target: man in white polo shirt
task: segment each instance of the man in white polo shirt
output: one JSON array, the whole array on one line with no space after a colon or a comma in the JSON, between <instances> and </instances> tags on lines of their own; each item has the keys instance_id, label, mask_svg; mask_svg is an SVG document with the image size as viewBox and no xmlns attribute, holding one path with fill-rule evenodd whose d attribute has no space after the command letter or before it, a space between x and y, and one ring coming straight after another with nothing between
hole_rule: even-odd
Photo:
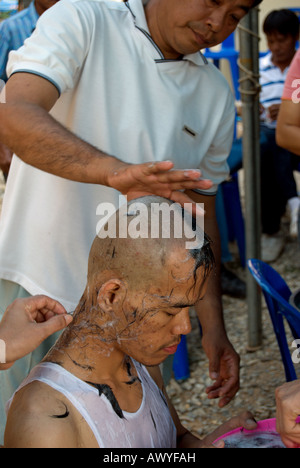
<instances>
[{"instance_id":1,"label":"man in white polo shirt","mask_svg":"<svg viewBox=\"0 0 300 468\"><path fill-rule=\"evenodd\" d=\"M11 303L16 294L21 296L44 293L61 302L69 312L75 307L84 287L86 274L85 265L99 218L99 204L110 201L118 208L120 192L133 198L150 192L182 203L191 199L198 203L205 203L205 229L214 242L214 251L217 261L220 257L218 233L214 204L218 185L226 178L228 171L226 160L232 144L234 116L233 98L225 79L200 53L200 49L221 43L236 27L239 21L259 0L226 0L218 3L207 0L149 0L144 7L141 0L131 0L127 3L62 0L40 18L33 35L19 51L12 52L7 70L10 77L6 87L6 103L0 106L0 138L19 156L14 156L4 201L0 234L0 297ZM215 382L209 390L209 398L220 398L220 406L227 404L238 390L238 357L228 339L224 327L218 273L208 287L208 294L197 310L203 329L203 345L210 362L210 375ZM0 373L0 393L4 400L45 350L40 350L37 357L21 364L23 374L14 366L12 374ZM198 181L199 175L193 168L201 170L202 180ZM172 161L176 171L170 172L171 165L168 160Z\"/></svg>"}]
</instances>

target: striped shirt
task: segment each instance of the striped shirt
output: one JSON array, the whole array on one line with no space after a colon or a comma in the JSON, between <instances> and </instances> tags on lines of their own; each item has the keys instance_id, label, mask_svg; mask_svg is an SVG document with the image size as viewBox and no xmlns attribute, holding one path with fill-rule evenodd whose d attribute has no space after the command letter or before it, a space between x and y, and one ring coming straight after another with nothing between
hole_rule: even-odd
<instances>
[{"instance_id":1,"label":"striped shirt","mask_svg":"<svg viewBox=\"0 0 300 468\"><path fill-rule=\"evenodd\" d=\"M21 11L3 21L0 25L0 79L6 81L7 81L6 68L8 57L10 51L19 49L23 44L26 38L28 38L32 33L36 26L36 23L39 17L34 5L34 0L28 8Z\"/></svg>"},{"instance_id":2,"label":"striped shirt","mask_svg":"<svg viewBox=\"0 0 300 468\"><path fill-rule=\"evenodd\" d=\"M275 104L280 104L282 97L285 81L287 76L289 67L288 67L282 72L280 68L274 65L272 61L272 54L270 53L264 57L260 58L260 83L261 87L260 102L265 109L267 109L271 106ZM269 128L276 128L276 122L271 122L268 118L267 112L265 112L261 115L261 119Z\"/></svg>"}]
</instances>

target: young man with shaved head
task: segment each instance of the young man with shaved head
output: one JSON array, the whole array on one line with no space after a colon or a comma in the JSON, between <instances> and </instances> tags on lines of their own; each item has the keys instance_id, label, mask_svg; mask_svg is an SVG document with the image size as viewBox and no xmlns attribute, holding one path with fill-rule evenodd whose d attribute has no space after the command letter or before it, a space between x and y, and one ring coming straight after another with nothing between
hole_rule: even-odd
<instances>
[{"instance_id":1,"label":"young man with shaved head","mask_svg":"<svg viewBox=\"0 0 300 468\"><path fill-rule=\"evenodd\" d=\"M131 0L125 3L105 1L62 0L41 16L34 33L22 48L11 54L7 70L10 77L5 88L5 103L0 105L0 140L15 152L6 189L0 228L0 294L3 312L16 296L45 294L61 302L68 312L74 309L85 283L84 266L96 229L98 204L105 202L113 203L118 209L119 191L130 199L149 194L164 196L182 204L187 201L205 203L205 229L212 239L216 260L219 265L220 253L217 222L215 215L215 196L218 186L228 175L227 158L231 148L235 115L233 97L225 77L200 53L201 49L219 44L231 34L248 11L259 4L260 0ZM196 306L203 329L203 346L209 358L211 378L215 381L209 392L209 398L220 398L219 405L224 406L233 398L239 386L238 357L227 337L223 321L219 271L210 279L203 309ZM17 363L7 375L0 374L1 397L6 401L31 365L29 357L26 362ZM40 361L46 350L37 350ZM0 422L6 419L0 408Z\"/></svg>"},{"instance_id":2,"label":"young man with shaved head","mask_svg":"<svg viewBox=\"0 0 300 468\"><path fill-rule=\"evenodd\" d=\"M228 429L246 423L250 429L256 426L249 413L233 419L202 441L183 428L166 394L158 367L170 354L174 354L181 338L191 330L188 308L204 298L208 276L214 267L214 259L209 240L199 228L195 229L195 235L198 246L190 249L185 234L180 239L174 236L174 224L171 220L170 236L163 237L161 232L158 238L142 238L119 237L119 232L116 239L96 237L89 255L87 286L75 311L72 323L65 331L41 364L34 368L10 402L5 438L5 447L58 448L166 448L207 446ZM150 216L152 202L162 202L161 198L147 197L141 200L147 207ZM182 209L178 206L176 223L188 223L190 218L182 216ZM127 225L135 217L130 206L127 214L123 212ZM155 220L146 217L141 221L146 223L150 234ZM162 226L164 220L158 222Z\"/></svg>"}]
</instances>

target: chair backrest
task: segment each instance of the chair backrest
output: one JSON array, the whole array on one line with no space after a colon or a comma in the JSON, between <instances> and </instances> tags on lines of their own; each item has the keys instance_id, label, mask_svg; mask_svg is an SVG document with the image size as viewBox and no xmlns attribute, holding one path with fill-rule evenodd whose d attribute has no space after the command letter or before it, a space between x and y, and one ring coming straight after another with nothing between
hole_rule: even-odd
<instances>
[{"instance_id":1,"label":"chair backrest","mask_svg":"<svg viewBox=\"0 0 300 468\"><path fill-rule=\"evenodd\" d=\"M296 380L297 376L291 356L290 350L286 335L283 318L285 318L291 330L294 339L300 339L300 312L296 309L288 302L292 294L286 283L280 275L269 265L260 260L252 259L248 261L248 267L251 273L261 288L263 292L270 315L277 340L280 350L285 371L287 381Z\"/></svg>"},{"instance_id":2,"label":"chair backrest","mask_svg":"<svg viewBox=\"0 0 300 468\"><path fill-rule=\"evenodd\" d=\"M296 13L299 18L299 22L300 20L300 8L290 7L292 8L287 8L290 10Z\"/></svg>"},{"instance_id":3,"label":"chair backrest","mask_svg":"<svg viewBox=\"0 0 300 468\"><path fill-rule=\"evenodd\" d=\"M235 49L235 33L233 32L230 36L223 41L221 46L223 50L224 49Z\"/></svg>"},{"instance_id":4,"label":"chair backrest","mask_svg":"<svg viewBox=\"0 0 300 468\"><path fill-rule=\"evenodd\" d=\"M297 8L293 7L291 8L287 8L292 11L298 16L299 20L300 23L300 8ZM296 47L298 48L299 46L299 42L298 40Z\"/></svg>"}]
</instances>

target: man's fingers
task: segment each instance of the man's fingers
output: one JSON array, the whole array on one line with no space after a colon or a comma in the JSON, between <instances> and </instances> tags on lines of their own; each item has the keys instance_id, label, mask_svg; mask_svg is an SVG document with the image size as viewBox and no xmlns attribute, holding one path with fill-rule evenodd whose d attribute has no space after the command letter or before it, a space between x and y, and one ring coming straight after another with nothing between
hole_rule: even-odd
<instances>
[{"instance_id":1,"label":"man's fingers","mask_svg":"<svg viewBox=\"0 0 300 468\"><path fill-rule=\"evenodd\" d=\"M152 162L144 164L144 175L148 176L146 175L156 174L162 171L169 171L174 167L174 163L171 161L163 161L161 162Z\"/></svg>"},{"instance_id":2,"label":"man's fingers","mask_svg":"<svg viewBox=\"0 0 300 468\"><path fill-rule=\"evenodd\" d=\"M168 170L170 171L157 172L156 174L156 178L159 182L164 183L166 183L171 182L169 183L178 182L184 182L190 180L196 181L200 179L202 175L201 171L199 170Z\"/></svg>"},{"instance_id":3,"label":"man's fingers","mask_svg":"<svg viewBox=\"0 0 300 468\"><path fill-rule=\"evenodd\" d=\"M219 404L220 408L225 406L233 399L239 388L239 387L236 383L234 378L230 378L232 379L224 380L219 379L211 386L206 388L206 392L209 399L213 399L220 398Z\"/></svg>"},{"instance_id":4,"label":"man's fingers","mask_svg":"<svg viewBox=\"0 0 300 468\"><path fill-rule=\"evenodd\" d=\"M66 314L64 315L57 315L52 317L48 320L38 325L43 332L44 336L44 340L45 339L55 333L65 328L72 322L73 318L71 315Z\"/></svg>"},{"instance_id":5,"label":"man's fingers","mask_svg":"<svg viewBox=\"0 0 300 468\"><path fill-rule=\"evenodd\" d=\"M202 173L199 169L190 169L174 170L173 168L174 164L170 161L165 161L161 162L156 162L146 163L144 166L143 175L146 176L152 175L156 175L156 180L163 183L170 182L186 181L188 179L197 180L201 177Z\"/></svg>"},{"instance_id":6,"label":"man's fingers","mask_svg":"<svg viewBox=\"0 0 300 468\"><path fill-rule=\"evenodd\" d=\"M25 309L35 321L43 315L45 320L50 311L51 312L56 315L66 314L65 308L57 301L47 296L43 295L39 295L24 299L23 305Z\"/></svg>"}]
</instances>

